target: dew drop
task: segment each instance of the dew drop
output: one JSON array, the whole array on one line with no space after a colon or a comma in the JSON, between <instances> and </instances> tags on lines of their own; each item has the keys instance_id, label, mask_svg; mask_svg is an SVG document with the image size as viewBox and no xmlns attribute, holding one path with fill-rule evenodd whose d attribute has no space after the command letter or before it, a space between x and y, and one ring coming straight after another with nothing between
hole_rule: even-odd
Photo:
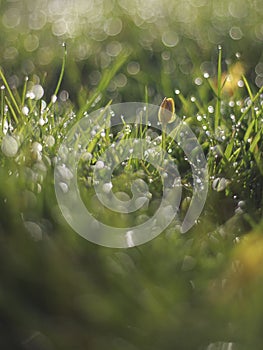
<instances>
[{"instance_id":1,"label":"dew drop","mask_svg":"<svg viewBox=\"0 0 263 350\"><path fill-rule=\"evenodd\" d=\"M104 167L104 162L102 161L97 161L95 165L95 168L98 169L103 169Z\"/></svg>"},{"instance_id":2,"label":"dew drop","mask_svg":"<svg viewBox=\"0 0 263 350\"><path fill-rule=\"evenodd\" d=\"M4 154L8 157L14 157L17 153L18 149L18 145L17 140L13 137L7 134L6 134L3 139L2 142L1 149Z\"/></svg>"},{"instance_id":3,"label":"dew drop","mask_svg":"<svg viewBox=\"0 0 263 350\"><path fill-rule=\"evenodd\" d=\"M29 221L25 221L24 224L24 226L31 236L35 241L39 241L42 240L42 236L43 236L41 227L37 224L35 222Z\"/></svg>"},{"instance_id":4,"label":"dew drop","mask_svg":"<svg viewBox=\"0 0 263 350\"><path fill-rule=\"evenodd\" d=\"M209 113L213 113L214 111L214 107L210 105L209 107L208 105L208 111Z\"/></svg>"},{"instance_id":5,"label":"dew drop","mask_svg":"<svg viewBox=\"0 0 263 350\"><path fill-rule=\"evenodd\" d=\"M102 187L103 192L108 194L108 192L109 194L113 186L111 182L107 183L105 183Z\"/></svg>"},{"instance_id":6,"label":"dew drop","mask_svg":"<svg viewBox=\"0 0 263 350\"><path fill-rule=\"evenodd\" d=\"M52 95L51 100L51 101L53 105L57 100L57 96L56 95Z\"/></svg>"},{"instance_id":7,"label":"dew drop","mask_svg":"<svg viewBox=\"0 0 263 350\"><path fill-rule=\"evenodd\" d=\"M203 78L197 77L194 82L195 82L196 85L200 86L201 85L203 81L202 79Z\"/></svg>"},{"instance_id":8,"label":"dew drop","mask_svg":"<svg viewBox=\"0 0 263 350\"><path fill-rule=\"evenodd\" d=\"M22 107L22 113L27 116L29 113L29 108L27 106L23 106L25 107Z\"/></svg>"}]
</instances>

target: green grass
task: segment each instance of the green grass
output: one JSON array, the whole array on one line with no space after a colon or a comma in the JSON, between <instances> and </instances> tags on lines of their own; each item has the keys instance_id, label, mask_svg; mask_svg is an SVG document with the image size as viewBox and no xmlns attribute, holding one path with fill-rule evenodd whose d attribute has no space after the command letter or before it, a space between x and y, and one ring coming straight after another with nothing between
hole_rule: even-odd
<instances>
[{"instance_id":1,"label":"green grass","mask_svg":"<svg viewBox=\"0 0 263 350\"><path fill-rule=\"evenodd\" d=\"M247 75L243 68L250 60L245 63L232 55L237 48L228 43L216 54L216 73L203 76L195 50L197 43L189 44L188 62L193 67L187 79L176 79L176 72L169 71L166 60L161 59L159 44L152 48L151 60L146 49L137 46L133 53L126 46L100 74L100 78L95 85L84 84L82 74L86 69L84 65L75 63L71 49L75 44L71 40L67 47L56 46L56 55L61 57L59 70L46 81L41 67L16 86L10 84L9 68L0 70L1 91L0 102L0 180L1 239L0 252L0 347L4 349L103 349L125 350L176 349L184 350L227 349L261 349L262 302L263 166L263 145L262 141L263 119L263 88L256 87L250 70ZM209 189L205 206L195 225L185 234L180 234L176 220L158 237L144 245L127 249L111 249L95 245L82 238L69 227L59 210L54 189L54 170L60 145L76 122L98 109L116 103L134 100L160 105L165 96L174 98L176 115L193 130L206 156L209 175ZM120 215L97 204L92 179L93 167L99 157L113 143L135 137L157 139L175 161L182 179L182 199L180 209L180 220L185 216L193 193L193 181L191 169L183 151L173 140L178 130L174 129L169 137L160 139L162 132L141 124L131 129L123 117L123 125L116 129L108 127L106 122L87 146L88 157L82 159L78 167L78 183L84 203L98 219L115 227L140 223L147 218L153 216L162 196L161 180L158 171L147 162L136 158L129 159L116 169L112 181L114 191L131 195L130 183L135 179L142 179L149 185L149 208L145 207L132 215ZM141 71L135 75L127 75L127 65L135 60L141 63ZM142 33L133 28L131 41ZM128 83L124 86L118 85L124 74ZM97 64L92 63L89 70L98 72ZM198 11L197 22L204 23L204 19ZM185 57L182 47L177 50L179 57ZM190 42L189 36L182 36L182 41ZM167 49L171 57L177 52ZM78 150L78 138L73 149ZM127 16L127 23L131 25L131 18ZM227 79L227 72L232 76L232 80ZM146 28L151 32L151 23Z\"/></svg>"}]
</instances>

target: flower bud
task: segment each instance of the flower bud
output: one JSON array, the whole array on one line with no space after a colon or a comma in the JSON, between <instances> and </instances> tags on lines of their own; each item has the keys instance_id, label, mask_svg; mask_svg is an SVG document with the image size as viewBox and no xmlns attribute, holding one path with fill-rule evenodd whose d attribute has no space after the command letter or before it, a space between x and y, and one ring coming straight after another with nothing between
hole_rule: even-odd
<instances>
[{"instance_id":1,"label":"flower bud","mask_svg":"<svg viewBox=\"0 0 263 350\"><path fill-rule=\"evenodd\" d=\"M162 102L159 109L158 116L159 121L163 124L167 124L173 122L175 119L175 106L173 98L167 98L165 97Z\"/></svg>"}]
</instances>

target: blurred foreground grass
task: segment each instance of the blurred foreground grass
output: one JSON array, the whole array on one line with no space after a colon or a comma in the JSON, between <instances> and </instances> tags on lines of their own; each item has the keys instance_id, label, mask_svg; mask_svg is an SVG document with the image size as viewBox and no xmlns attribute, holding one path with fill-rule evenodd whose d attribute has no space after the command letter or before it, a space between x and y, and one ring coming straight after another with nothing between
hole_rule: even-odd
<instances>
[{"instance_id":1,"label":"blurred foreground grass","mask_svg":"<svg viewBox=\"0 0 263 350\"><path fill-rule=\"evenodd\" d=\"M130 2L122 0L117 2L95 1L30 1L0 2L2 20L0 33L2 46L0 62L5 74L2 78L1 109L0 208L1 212L0 237L0 347L4 349L80 349L146 350L151 349L239 349L262 349L263 226L262 215L263 188L262 150L262 42L263 38L261 1L169 1ZM202 214L195 226L185 235L179 234L173 224L157 238L143 246L127 249L107 249L87 242L69 228L59 210L54 193L53 170L59 145L74 122L88 112L103 106L111 99L115 102L148 101L159 105L165 95L175 98L176 112L194 131L207 157L210 178L208 199ZM178 161L185 187L182 206L182 213L192 195L191 178L183 153L174 148L173 155ZM67 41L68 55L65 72L59 92L53 97L59 74L63 50L59 44ZM90 202L89 166L78 170L84 197ZM130 171L124 164L123 175L117 178L116 184L123 192L127 187L127 175ZM99 137L91 152L94 158L111 139ZM223 46L222 59L218 60L218 44Z\"/></svg>"}]
</instances>

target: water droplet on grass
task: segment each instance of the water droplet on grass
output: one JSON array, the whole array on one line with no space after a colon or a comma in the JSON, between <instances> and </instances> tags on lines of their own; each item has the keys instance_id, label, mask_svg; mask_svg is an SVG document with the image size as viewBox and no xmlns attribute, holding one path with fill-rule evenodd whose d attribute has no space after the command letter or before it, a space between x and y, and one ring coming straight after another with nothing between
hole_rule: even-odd
<instances>
[{"instance_id":1,"label":"water droplet on grass","mask_svg":"<svg viewBox=\"0 0 263 350\"><path fill-rule=\"evenodd\" d=\"M238 87L240 87L240 88L244 87L244 81L243 80L239 80L237 83Z\"/></svg>"},{"instance_id":2,"label":"water droplet on grass","mask_svg":"<svg viewBox=\"0 0 263 350\"><path fill-rule=\"evenodd\" d=\"M22 107L22 113L27 116L29 113L29 108L27 106L23 106L25 107Z\"/></svg>"},{"instance_id":3,"label":"water droplet on grass","mask_svg":"<svg viewBox=\"0 0 263 350\"><path fill-rule=\"evenodd\" d=\"M108 193L110 193L113 186L111 182L107 183L105 183L102 187L103 192Z\"/></svg>"},{"instance_id":4,"label":"water droplet on grass","mask_svg":"<svg viewBox=\"0 0 263 350\"><path fill-rule=\"evenodd\" d=\"M67 193L68 191L68 185L66 183L62 182L61 183L60 181L59 186L63 193Z\"/></svg>"},{"instance_id":5,"label":"water droplet on grass","mask_svg":"<svg viewBox=\"0 0 263 350\"><path fill-rule=\"evenodd\" d=\"M200 86L203 82L202 78L198 77L194 80L194 81L196 85Z\"/></svg>"},{"instance_id":6,"label":"water droplet on grass","mask_svg":"<svg viewBox=\"0 0 263 350\"><path fill-rule=\"evenodd\" d=\"M103 169L104 167L104 162L102 161L97 161L95 165L95 168L98 169Z\"/></svg>"},{"instance_id":7,"label":"water droplet on grass","mask_svg":"<svg viewBox=\"0 0 263 350\"><path fill-rule=\"evenodd\" d=\"M55 143L55 139L52 135L48 135L47 137L46 135L45 142L46 146L51 147L53 147Z\"/></svg>"},{"instance_id":8,"label":"water droplet on grass","mask_svg":"<svg viewBox=\"0 0 263 350\"><path fill-rule=\"evenodd\" d=\"M17 154L18 150L18 145L17 140L13 137L7 134L6 134L3 139L2 142L1 149L4 154L8 157L13 157Z\"/></svg>"},{"instance_id":9,"label":"water droplet on grass","mask_svg":"<svg viewBox=\"0 0 263 350\"><path fill-rule=\"evenodd\" d=\"M32 93L34 94L34 98L37 100L41 99L42 98L44 94L44 90L42 86L38 84L37 84L35 85L34 85L32 89Z\"/></svg>"},{"instance_id":10,"label":"water droplet on grass","mask_svg":"<svg viewBox=\"0 0 263 350\"><path fill-rule=\"evenodd\" d=\"M40 143L36 142L35 141L32 145L32 150L37 152L41 152L42 150L42 145Z\"/></svg>"},{"instance_id":11,"label":"water droplet on grass","mask_svg":"<svg viewBox=\"0 0 263 350\"><path fill-rule=\"evenodd\" d=\"M32 238L36 241L38 241L42 240L42 236L43 236L41 227L37 224L34 222L30 221L26 221L25 220L24 225L26 229L30 234Z\"/></svg>"},{"instance_id":12,"label":"water droplet on grass","mask_svg":"<svg viewBox=\"0 0 263 350\"><path fill-rule=\"evenodd\" d=\"M65 166L58 166L57 168L60 175L63 179L67 180L71 180L73 177L73 175L71 171Z\"/></svg>"},{"instance_id":13,"label":"water droplet on grass","mask_svg":"<svg viewBox=\"0 0 263 350\"><path fill-rule=\"evenodd\" d=\"M39 125L41 126L45 125L46 121L41 117L39 120Z\"/></svg>"},{"instance_id":14,"label":"water droplet on grass","mask_svg":"<svg viewBox=\"0 0 263 350\"><path fill-rule=\"evenodd\" d=\"M218 192L220 192L226 189L227 186L230 182L230 180L223 178L215 178L212 184L213 191L214 190Z\"/></svg>"}]
</instances>

